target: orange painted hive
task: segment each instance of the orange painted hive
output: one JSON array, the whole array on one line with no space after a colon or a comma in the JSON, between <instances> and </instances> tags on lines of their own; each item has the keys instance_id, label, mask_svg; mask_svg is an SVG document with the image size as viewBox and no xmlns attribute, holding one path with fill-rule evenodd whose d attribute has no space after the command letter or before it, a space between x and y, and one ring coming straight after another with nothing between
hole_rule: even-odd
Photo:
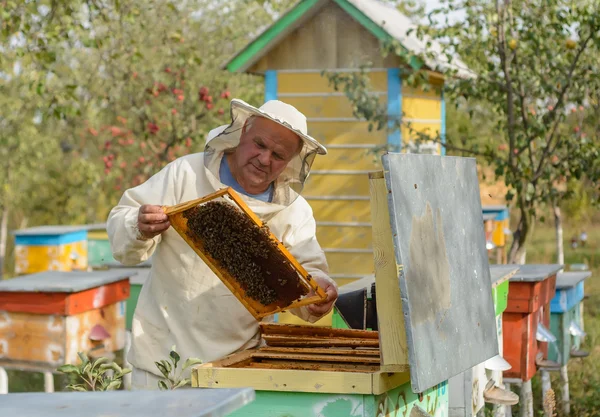
<instances>
[{"instance_id":1,"label":"orange painted hive","mask_svg":"<svg viewBox=\"0 0 600 417\"><path fill-rule=\"evenodd\" d=\"M537 341L536 336L540 324L548 329L550 325L550 301L554 296L556 281L556 274L562 269L562 265L519 265L519 271L510 279L507 308L503 314L503 335L504 357L513 368L504 372L504 378L514 378L529 381L537 371L536 358L540 353L542 358L547 359L548 343Z\"/></svg>"},{"instance_id":2,"label":"orange painted hive","mask_svg":"<svg viewBox=\"0 0 600 417\"><path fill-rule=\"evenodd\" d=\"M131 273L127 271L112 270L92 272L69 272L51 271L28 275L0 282L0 366L14 369L50 371L63 364L78 362L77 352L83 352L94 357L107 355L124 348L125 338L126 301L130 292L129 278Z\"/></svg>"}]
</instances>

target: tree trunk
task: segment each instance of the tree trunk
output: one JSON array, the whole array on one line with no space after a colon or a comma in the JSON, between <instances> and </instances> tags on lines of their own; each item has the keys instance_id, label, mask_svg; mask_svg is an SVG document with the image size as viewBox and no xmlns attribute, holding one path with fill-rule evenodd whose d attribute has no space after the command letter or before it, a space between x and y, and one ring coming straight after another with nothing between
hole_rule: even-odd
<instances>
[{"instance_id":1,"label":"tree trunk","mask_svg":"<svg viewBox=\"0 0 600 417\"><path fill-rule=\"evenodd\" d=\"M4 276L4 268L7 246L8 225L9 209L5 206L2 210L2 216L0 224L0 280L2 280Z\"/></svg>"},{"instance_id":2,"label":"tree trunk","mask_svg":"<svg viewBox=\"0 0 600 417\"><path fill-rule=\"evenodd\" d=\"M553 201L553 208L555 223L556 240L557 260L558 264L564 265L564 254L563 235L563 231L561 210L557 203Z\"/></svg>"},{"instance_id":3,"label":"tree trunk","mask_svg":"<svg viewBox=\"0 0 600 417\"><path fill-rule=\"evenodd\" d=\"M513 241L510 249L508 263L511 264L524 264L526 260L526 248L525 244L530 233L533 227L533 217L528 213L529 207L521 205L520 209L521 215L517 228L513 234Z\"/></svg>"}]
</instances>

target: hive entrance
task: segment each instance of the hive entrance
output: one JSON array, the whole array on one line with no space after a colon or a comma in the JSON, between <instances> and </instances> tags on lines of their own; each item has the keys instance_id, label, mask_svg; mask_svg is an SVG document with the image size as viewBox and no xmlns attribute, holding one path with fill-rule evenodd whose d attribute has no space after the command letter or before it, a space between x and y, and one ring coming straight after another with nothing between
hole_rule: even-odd
<instances>
[{"instance_id":1,"label":"hive entrance","mask_svg":"<svg viewBox=\"0 0 600 417\"><path fill-rule=\"evenodd\" d=\"M293 308L321 301L326 298L326 294L270 231L230 187L206 197L164 209L174 228L253 315L258 319L281 310ZM316 296L304 297L311 289L315 292Z\"/></svg>"}]
</instances>

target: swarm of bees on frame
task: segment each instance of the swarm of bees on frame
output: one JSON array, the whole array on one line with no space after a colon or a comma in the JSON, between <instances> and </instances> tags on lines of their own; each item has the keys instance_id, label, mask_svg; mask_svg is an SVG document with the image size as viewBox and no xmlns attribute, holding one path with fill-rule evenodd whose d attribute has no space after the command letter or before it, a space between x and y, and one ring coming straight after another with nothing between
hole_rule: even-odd
<instances>
[{"instance_id":1,"label":"swarm of bees on frame","mask_svg":"<svg viewBox=\"0 0 600 417\"><path fill-rule=\"evenodd\" d=\"M194 239L200 240L205 251L239 282L248 296L266 306L278 301L288 303L307 293L299 282L297 272L277 248L277 243L272 240L267 226L258 227L252 220L231 204L224 201L211 201L186 211L183 215L187 219L188 235Z\"/></svg>"}]
</instances>

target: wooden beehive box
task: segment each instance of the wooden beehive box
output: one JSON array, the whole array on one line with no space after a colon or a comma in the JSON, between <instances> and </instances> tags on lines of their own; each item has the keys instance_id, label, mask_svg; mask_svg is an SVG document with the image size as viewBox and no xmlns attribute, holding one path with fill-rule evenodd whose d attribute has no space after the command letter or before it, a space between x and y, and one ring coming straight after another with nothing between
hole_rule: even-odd
<instances>
[{"instance_id":1,"label":"wooden beehive box","mask_svg":"<svg viewBox=\"0 0 600 417\"><path fill-rule=\"evenodd\" d=\"M558 362L563 366L567 364L570 358L572 349L579 349L581 344L581 340L583 325L583 318L580 313L580 304L583 300L584 294L583 288L584 280L590 277L592 273L589 271L582 271L578 272L563 272L558 274L556 286L556 294L551 303L551 319L550 330L557 339L556 345L549 347L548 354L548 359Z\"/></svg>"},{"instance_id":2,"label":"wooden beehive box","mask_svg":"<svg viewBox=\"0 0 600 417\"><path fill-rule=\"evenodd\" d=\"M480 207L465 198L467 194L472 198L478 198L477 187L464 182L463 188L448 198L442 194L437 201L428 196L435 191L434 187L415 187L413 178L401 184L395 182L396 178L406 178L411 172L430 178L430 182L441 182L451 177L447 172L461 172L462 164L475 165L473 161L459 161L453 158L443 162L439 158L390 154L384 160L387 170L369 175L375 256L376 303L378 330L372 331L283 324L261 324L263 346L195 367L191 373L194 387L232 387L251 386L258 390L342 394L361 394L370 401L377 395L390 392L402 386L402 392L430 393L432 398L445 398L444 389L435 388L445 384L456 368L461 372L498 354L491 287L481 224L473 226L473 235L480 240L472 243L474 255L450 256L450 268L459 266L467 259L476 272L469 276L476 285L486 290L480 299L469 299L468 309L480 308L480 315L476 320L450 308L442 316L453 335L439 334L439 320L419 317L419 294L407 292L403 286L409 281L414 269L420 265L401 258L401 247L412 233L396 230L394 226L410 224L413 215L411 208L397 209L394 203L398 201L428 201L435 206L450 203L465 209L464 220L474 217L467 209L480 212ZM451 285L457 300L466 278L459 267L451 270ZM453 339L468 341L466 349L439 353L432 348L436 345L449 346ZM434 282L418 289L430 297L433 293L431 287L439 284L438 276L425 272L416 279L421 282L424 276ZM413 243L419 253L429 253L426 245L439 239L438 235L422 237ZM446 233L447 247L463 248L457 242L462 236L451 228ZM429 193L411 199L404 196L419 188ZM433 254L426 262L434 263L440 260L439 254ZM464 301L453 305L458 309L465 305ZM399 212L406 214L406 219L397 217ZM487 275L477 273L487 267ZM449 221L450 227L463 227ZM467 348L479 351L466 353ZM430 172L437 172L432 180Z\"/></svg>"},{"instance_id":3,"label":"wooden beehive box","mask_svg":"<svg viewBox=\"0 0 600 417\"><path fill-rule=\"evenodd\" d=\"M531 265L519 265L519 271L510 279L507 309L503 314L503 344L505 351L505 359L511 364L512 368L504 372L504 378L516 378L528 382L537 372L536 357L540 352L543 357L547 358L548 347L546 342L541 342L536 339L536 335L539 323L548 328L550 328L550 302L554 296L556 281L556 275L563 265Z\"/></svg>"},{"instance_id":4,"label":"wooden beehive box","mask_svg":"<svg viewBox=\"0 0 600 417\"><path fill-rule=\"evenodd\" d=\"M48 271L61 271L84 270L88 267L88 251L87 230L85 226L74 226L52 225L18 230L14 232L15 238L15 272L20 275Z\"/></svg>"},{"instance_id":5,"label":"wooden beehive box","mask_svg":"<svg viewBox=\"0 0 600 417\"><path fill-rule=\"evenodd\" d=\"M169 217L172 226L188 244L203 260L257 320L281 311L319 302L326 298L325 292L263 223L252 211L232 188L228 187L205 197L169 207L164 207L164 211ZM207 234L200 236L188 225L194 213L199 213L197 219L207 222L218 222L218 226L211 223L211 227L220 227L220 233L226 233L231 239L249 236L246 246L238 248L235 260L224 255L219 259L215 259L224 251L215 240ZM251 280L240 281L240 277L243 273L239 268L238 256L241 252L251 254L243 259L259 265L260 273ZM265 247L270 248L265 252L251 252L249 246L257 244L261 240L268 243ZM259 289L252 288L258 281L255 277L264 280ZM216 209L220 210L218 214L208 212ZM202 226L202 230L208 233L208 227ZM263 298L265 291L269 291L267 297ZM308 295L312 290L316 295ZM226 240L224 235L219 241Z\"/></svg>"},{"instance_id":6,"label":"wooden beehive box","mask_svg":"<svg viewBox=\"0 0 600 417\"><path fill-rule=\"evenodd\" d=\"M62 364L77 363L78 359L77 353L81 351L93 356L100 356L123 349L125 342L125 319L126 301L129 296L129 273L125 271L71 272L50 271L20 277L0 282L0 367L36 370L54 370Z\"/></svg>"}]
</instances>

